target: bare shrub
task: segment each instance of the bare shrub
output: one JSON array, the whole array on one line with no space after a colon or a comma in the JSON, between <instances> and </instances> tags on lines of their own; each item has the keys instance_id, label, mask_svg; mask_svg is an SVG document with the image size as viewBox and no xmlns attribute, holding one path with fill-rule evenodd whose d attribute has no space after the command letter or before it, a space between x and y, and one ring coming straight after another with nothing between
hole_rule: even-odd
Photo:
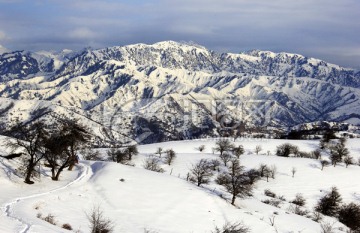
<instances>
[{"instance_id":1,"label":"bare shrub","mask_svg":"<svg viewBox=\"0 0 360 233\"><path fill-rule=\"evenodd\" d=\"M166 155L165 159L167 164L170 166L172 162L173 162L176 157L176 154L174 150L172 149L170 149L166 151Z\"/></svg>"},{"instance_id":2,"label":"bare shrub","mask_svg":"<svg viewBox=\"0 0 360 233\"><path fill-rule=\"evenodd\" d=\"M159 158L152 156L150 156L144 160L143 167L148 170L156 172L160 172L161 173L165 172L165 171L160 165L161 162Z\"/></svg>"},{"instance_id":3,"label":"bare shrub","mask_svg":"<svg viewBox=\"0 0 360 233\"><path fill-rule=\"evenodd\" d=\"M321 213L315 210L312 212L312 214L311 219L316 222L320 222L321 221L323 217Z\"/></svg>"},{"instance_id":4,"label":"bare shrub","mask_svg":"<svg viewBox=\"0 0 360 233\"><path fill-rule=\"evenodd\" d=\"M321 228L321 233L335 233L334 229L333 225L334 227L334 223L324 222L323 222L320 224Z\"/></svg>"},{"instance_id":5,"label":"bare shrub","mask_svg":"<svg viewBox=\"0 0 360 233\"><path fill-rule=\"evenodd\" d=\"M55 216L50 213L45 217L41 219L43 219L43 220L53 225L56 225Z\"/></svg>"},{"instance_id":6,"label":"bare shrub","mask_svg":"<svg viewBox=\"0 0 360 233\"><path fill-rule=\"evenodd\" d=\"M198 150L199 152L203 152L205 149L206 148L205 145L201 145L198 147L194 149Z\"/></svg>"},{"instance_id":7,"label":"bare shrub","mask_svg":"<svg viewBox=\"0 0 360 233\"><path fill-rule=\"evenodd\" d=\"M249 233L250 231L251 230L242 223L232 223L226 222L224 226L221 228L215 227L215 229L211 232L214 233Z\"/></svg>"},{"instance_id":8,"label":"bare shrub","mask_svg":"<svg viewBox=\"0 0 360 233\"><path fill-rule=\"evenodd\" d=\"M276 198L276 194L268 189L265 189L264 192L265 195L269 197Z\"/></svg>"},{"instance_id":9,"label":"bare shrub","mask_svg":"<svg viewBox=\"0 0 360 233\"><path fill-rule=\"evenodd\" d=\"M298 193L293 201L290 202L292 203L299 206L304 206L306 204L306 200L301 193Z\"/></svg>"},{"instance_id":10,"label":"bare shrub","mask_svg":"<svg viewBox=\"0 0 360 233\"><path fill-rule=\"evenodd\" d=\"M255 148L255 153L258 155L261 150L262 152L262 148L261 145L257 145Z\"/></svg>"},{"instance_id":11,"label":"bare shrub","mask_svg":"<svg viewBox=\"0 0 360 233\"><path fill-rule=\"evenodd\" d=\"M310 212L305 209L301 208L301 206L297 205L290 205L290 208L289 206L288 211L301 216L305 216Z\"/></svg>"},{"instance_id":12,"label":"bare shrub","mask_svg":"<svg viewBox=\"0 0 360 233\"><path fill-rule=\"evenodd\" d=\"M97 207L93 207L93 208L89 214L87 214L87 219L88 217L89 224L91 231L91 233L108 233L113 232L113 222L107 218L105 217L103 212L98 205Z\"/></svg>"},{"instance_id":13,"label":"bare shrub","mask_svg":"<svg viewBox=\"0 0 360 233\"><path fill-rule=\"evenodd\" d=\"M279 208L281 203L282 203L282 201L278 199L268 199L261 201L266 204L271 205L275 207Z\"/></svg>"}]
</instances>

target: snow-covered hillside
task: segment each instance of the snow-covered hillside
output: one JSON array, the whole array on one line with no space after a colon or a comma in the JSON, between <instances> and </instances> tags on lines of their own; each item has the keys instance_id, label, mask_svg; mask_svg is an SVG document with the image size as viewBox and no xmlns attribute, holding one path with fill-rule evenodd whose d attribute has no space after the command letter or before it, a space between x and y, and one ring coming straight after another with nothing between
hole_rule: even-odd
<instances>
[{"instance_id":1,"label":"snow-covered hillside","mask_svg":"<svg viewBox=\"0 0 360 233\"><path fill-rule=\"evenodd\" d=\"M40 100L48 106L60 106L69 114L75 111L84 115L91 121L95 121L110 132L119 128L128 136L139 141L152 142L204 136L216 136L221 134L218 129L224 127L224 122L229 119L234 122L244 121L251 127L284 126L288 127L315 121L333 121L360 124L360 72L296 54L257 51L235 54L220 54L200 46L170 41L164 41L152 45L140 44L113 47L95 50L88 48L78 52L66 50L58 53L42 52L34 53L22 51L0 54L0 96L14 103L25 100L33 101L33 110ZM30 113L20 108L8 108L3 98L0 104L0 116L2 121L9 122L15 115L24 120L25 116L18 116L21 110L26 116ZM149 134L157 136L152 138L140 139Z\"/></svg>"},{"instance_id":2,"label":"snow-covered hillside","mask_svg":"<svg viewBox=\"0 0 360 233\"><path fill-rule=\"evenodd\" d=\"M0 221L0 232L69 232L59 227L66 223L70 224L77 232L88 232L89 228L86 214L96 205L102 206L105 216L114 222L116 232L144 233L144 229L155 232L197 232L211 232L215 226L221 226L226 222L242 222L254 232L277 232L281 233L294 232L314 233L321 232L320 224L304 216L292 214L290 201L294 199L297 193L302 193L306 200L305 209L311 211L318 199L327 193L332 186L337 186L343 198L344 204L352 201L359 204L360 192L360 184L354 177L360 176L360 167L354 165L347 168L342 164L335 167L327 167L321 172L319 160L300 158L283 158L274 155L276 146L286 142L294 143L303 151L311 152L318 147L319 141L299 141L238 139L235 144L244 146L245 154L240 157L241 164L247 169L258 168L261 163L277 167L276 179L263 179L257 182L252 196L244 199L238 198L234 207L229 202L231 197L222 187L212 182L201 187L186 181L187 174L192 165L203 158L214 159L220 156L211 150L215 145L215 140L201 140L159 143L139 146L139 155L134 158L135 167L122 165L111 162L82 161L74 172L65 171L59 182L51 181L49 177L43 177L32 186L25 185L20 178L13 175L11 170L17 167L16 163L3 159L0 163L0 204L1 208ZM165 173L158 173L146 170L142 166L146 158L159 147L176 150L177 156L172 165L161 164ZM270 198L264 195L265 188L287 199L281 203L278 208L261 202ZM359 139L349 139L347 145L352 156L357 160L360 156ZM50 214L55 215L56 227L36 217L39 213L43 216ZM335 232L346 232L346 227L338 222L334 224ZM257 156L254 151L257 145L261 145L263 150ZM322 221L333 223L337 219L325 217ZM9 151L3 144L0 148L1 155ZM194 148L205 145L205 150L200 152ZM297 172L293 178L291 171L294 166ZM106 149L98 149L102 154L106 156ZM273 227L270 219L274 219Z\"/></svg>"}]
</instances>

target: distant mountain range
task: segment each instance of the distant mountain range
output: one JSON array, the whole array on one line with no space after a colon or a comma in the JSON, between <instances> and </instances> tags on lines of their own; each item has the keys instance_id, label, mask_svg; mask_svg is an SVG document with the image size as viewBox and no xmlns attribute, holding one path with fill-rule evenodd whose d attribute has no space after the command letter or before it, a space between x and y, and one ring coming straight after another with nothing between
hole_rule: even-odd
<instances>
[{"instance_id":1,"label":"distant mountain range","mask_svg":"<svg viewBox=\"0 0 360 233\"><path fill-rule=\"evenodd\" d=\"M353 69L348 69L316 59L288 53L277 53L256 50L239 54L225 53L220 54L197 45L166 41L151 45L139 44L94 50L89 48L76 52L65 50L60 53L15 51L0 54L0 118L6 127L16 120L24 121L62 114L75 118L92 128L100 141L121 141L136 140L143 143L199 137L214 136L237 133L246 129L268 129L292 127L301 124L318 121L346 122L360 126L360 72Z\"/></svg>"}]
</instances>

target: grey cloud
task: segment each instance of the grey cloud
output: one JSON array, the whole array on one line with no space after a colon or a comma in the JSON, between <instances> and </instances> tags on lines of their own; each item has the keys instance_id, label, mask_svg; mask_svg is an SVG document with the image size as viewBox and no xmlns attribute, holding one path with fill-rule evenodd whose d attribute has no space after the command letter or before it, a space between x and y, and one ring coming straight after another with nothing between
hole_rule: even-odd
<instances>
[{"instance_id":1,"label":"grey cloud","mask_svg":"<svg viewBox=\"0 0 360 233\"><path fill-rule=\"evenodd\" d=\"M1 5L10 5L0 0L0 30L4 30L12 38L1 44L14 49L60 49L65 48L78 49L89 45L102 47L142 42L149 43L165 40L179 40L193 41L220 52L226 51L236 52L253 49L294 52L322 59L345 66L359 67L360 56L358 52L360 48L359 38L360 34L360 2L356 0L344 0L340 1L330 0L301 0L297 1L279 0L268 1L262 0L170 0L135 0L131 1L97 0L54 0L50 1L38 0L34 7L9 13Z\"/></svg>"}]
</instances>

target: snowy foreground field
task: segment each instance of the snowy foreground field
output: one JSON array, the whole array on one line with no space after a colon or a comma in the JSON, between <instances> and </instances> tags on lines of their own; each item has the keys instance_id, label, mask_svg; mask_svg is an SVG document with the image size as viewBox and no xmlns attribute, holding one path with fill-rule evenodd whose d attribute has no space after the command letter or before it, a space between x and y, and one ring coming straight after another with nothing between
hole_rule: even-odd
<instances>
[{"instance_id":1,"label":"snowy foreground field","mask_svg":"<svg viewBox=\"0 0 360 233\"><path fill-rule=\"evenodd\" d=\"M311 213L318 199L326 194L332 186L338 187L344 203L353 202L360 204L360 166L353 165L346 168L343 162L335 167L329 166L322 171L318 160L311 159L278 157L274 155L276 146L288 142L284 140L236 140L235 145L243 145L246 153L240 157L240 163L248 169L258 168L261 163L277 167L276 179L263 179L257 182L252 197L236 199L236 207L230 204L231 195L214 182L199 187L185 180L192 165L203 158L214 159L219 157L218 153L213 154L212 149L215 145L215 140L189 141L171 142L139 146L139 154L133 160L135 167L127 166L111 162L81 161L74 171L65 171L58 182L54 182L48 177L43 176L32 185L26 185L21 178L14 175L12 170L18 166L17 161L10 161L0 158L0 233L23 232L71 232L60 228L65 223L71 224L74 232L89 232L87 214L95 205L102 208L105 216L114 222L114 232L137 233L149 232L184 233L211 232L216 226L221 227L226 222L242 222L255 233L277 232L282 233L294 232L313 233L321 232L320 224L308 218L292 213L290 201L294 199L297 193L302 193L306 200L305 208ZM159 173L146 170L141 166L147 156L154 153L158 147L171 148L178 154L171 167L165 164L161 165L165 172ZM287 199L281 203L278 208L261 202L270 198L264 195L265 188ZM288 141L298 146L301 151L312 151L318 148L319 141ZM356 161L360 155L360 139L349 139L346 144ZM335 232L346 232L347 228L334 218L325 217L323 221L334 224ZM44 216L51 214L55 216L56 227L38 218L40 214ZM10 152L0 143L0 155ZM256 145L261 145L263 149L258 155L254 153ZM201 144L206 146L204 153L196 150ZM294 166L297 170L293 179L291 170ZM101 149L100 153L106 154L106 149Z\"/></svg>"}]
</instances>

